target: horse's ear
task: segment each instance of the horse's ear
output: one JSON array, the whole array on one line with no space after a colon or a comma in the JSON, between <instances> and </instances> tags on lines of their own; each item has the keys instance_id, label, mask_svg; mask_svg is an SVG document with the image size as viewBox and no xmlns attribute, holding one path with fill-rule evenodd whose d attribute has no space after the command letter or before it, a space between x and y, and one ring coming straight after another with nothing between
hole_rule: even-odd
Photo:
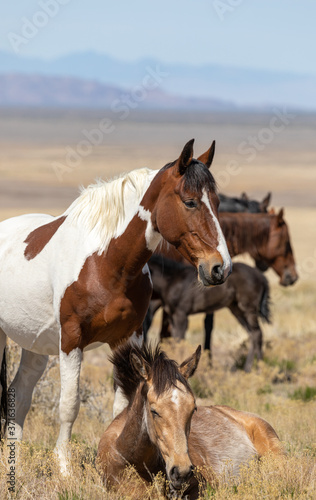
<instances>
[{"instance_id":1,"label":"horse's ear","mask_svg":"<svg viewBox=\"0 0 316 500\"><path fill-rule=\"evenodd\" d=\"M148 381L151 377L151 369L149 365L142 357L137 355L135 351L132 351L130 355L130 361L132 366L139 375L146 381Z\"/></svg>"},{"instance_id":2,"label":"horse's ear","mask_svg":"<svg viewBox=\"0 0 316 500\"><path fill-rule=\"evenodd\" d=\"M210 168L211 164L212 164L215 152L215 139L212 143L212 144L208 151L207 151L196 159L203 163L208 167L206 168Z\"/></svg>"},{"instance_id":3,"label":"horse's ear","mask_svg":"<svg viewBox=\"0 0 316 500\"><path fill-rule=\"evenodd\" d=\"M260 204L260 209L261 207L262 211L266 211L268 206L269 206L271 198L271 192L269 192L266 197L262 200Z\"/></svg>"},{"instance_id":4,"label":"horse's ear","mask_svg":"<svg viewBox=\"0 0 316 500\"><path fill-rule=\"evenodd\" d=\"M244 191L241 195L241 199L244 201L249 201L249 197L248 196Z\"/></svg>"},{"instance_id":5,"label":"horse's ear","mask_svg":"<svg viewBox=\"0 0 316 500\"><path fill-rule=\"evenodd\" d=\"M193 355L185 360L182 364L181 364L179 369L182 375L187 379L191 377L193 375L197 368L200 359L201 353L201 345L199 345L197 349Z\"/></svg>"},{"instance_id":6,"label":"horse's ear","mask_svg":"<svg viewBox=\"0 0 316 500\"><path fill-rule=\"evenodd\" d=\"M186 169L190 164L192 160L193 156L193 147L194 139L192 139L188 142L187 142L182 151L180 156L176 162L175 167L177 171L178 174L183 175Z\"/></svg>"},{"instance_id":7,"label":"horse's ear","mask_svg":"<svg viewBox=\"0 0 316 500\"><path fill-rule=\"evenodd\" d=\"M277 215L277 221L279 226L281 226L284 222L284 217L283 219L284 214L284 210L282 207Z\"/></svg>"}]
</instances>

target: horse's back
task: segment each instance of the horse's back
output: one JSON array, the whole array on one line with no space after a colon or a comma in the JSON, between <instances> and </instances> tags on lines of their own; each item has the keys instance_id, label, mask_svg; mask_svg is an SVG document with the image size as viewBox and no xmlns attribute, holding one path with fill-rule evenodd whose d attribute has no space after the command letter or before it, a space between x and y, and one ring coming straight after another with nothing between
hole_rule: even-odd
<instances>
[{"instance_id":1,"label":"horse's back","mask_svg":"<svg viewBox=\"0 0 316 500\"><path fill-rule=\"evenodd\" d=\"M231 417L225 414L219 409L213 406L208 407L198 407L198 411L193 415L189 440L189 452L192 462L196 466L205 467L210 467L216 475L224 472L227 466L232 474L237 476L241 465L246 463L257 456L256 450L247 433L244 428Z\"/></svg>"},{"instance_id":2,"label":"horse's back","mask_svg":"<svg viewBox=\"0 0 316 500\"><path fill-rule=\"evenodd\" d=\"M240 424L244 427L248 435L256 448L259 457L270 453L278 455L284 455L284 450L281 442L274 428L263 418L255 414L234 409L227 406L216 406L219 410L235 419Z\"/></svg>"}]
</instances>

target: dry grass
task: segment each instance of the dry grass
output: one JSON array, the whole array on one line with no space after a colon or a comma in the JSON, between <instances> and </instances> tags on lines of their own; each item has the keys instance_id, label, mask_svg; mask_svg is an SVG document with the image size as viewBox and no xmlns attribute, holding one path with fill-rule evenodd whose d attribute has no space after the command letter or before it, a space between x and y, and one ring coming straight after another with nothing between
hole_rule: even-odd
<instances>
[{"instance_id":1,"label":"dry grass","mask_svg":"<svg viewBox=\"0 0 316 500\"><path fill-rule=\"evenodd\" d=\"M315 423L316 405L315 388L316 372L315 319L310 311L316 291L313 283L302 283L299 290L282 291L279 307L275 309L273 326L265 329L266 337L264 361L259 363L249 375L240 370L231 373L230 369L238 355L242 355L243 334L231 314L224 311L217 321L214 339L214 366L210 370L206 355L202 356L198 371L191 381L199 405L218 404L227 404L236 408L258 413L274 426L288 454L285 460L268 457L259 464L254 464L244 469L238 483L231 481L220 483L216 489L209 484L201 494L201 498L235 499L274 498L294 499L316 498L316 428ZM71 476L66 479L61 477L52 452L58 433L58 406L59 385L58 362L53 358L35 391L33 404L25 425L25 442L21 445L16 471L16 494L12 498L73 500L82 499L125 499L133 497L131 484L137 490L139 484L132 470L127 471L127 477L121 484L118 492L110 492L105 489L95 467L94 461L100 436L111 420L113 397L110 363L106 360L109 349L105 346L85 354L81 379L81 410L73 430ZM165 343L164 347L168 354L180 361L190 354L203 337L197 325L202 318L196 317L192 322L187 340L177 345L170 341ZM136 494L136 498L163 498L164 481L160 476L144 495ZM7 451L1 454L0 498L6 498L7 486L6 481ZM18 348L10 343L10 378L18 361ZM293 309L300 312L300 329L289 312ZM159 323L157 317L150 337L155 341ZM273 294L279 291L274 285Z\"/></svg>"},{"instance_id":2,"label":"dry grass","mask_svg":"<svg viewBox=\"0 0 316 500\"><path fill-rule=\"evenodd\" d=\"M214 367L209 368L206 356L202 357L199 369L191 382L200 405L224 404L260 414L274 426L288 453L284 460L269 457L244 469L238 482L220 483L216 490L209 484L201 494L201 498L248 500L260 498L275 499L316 499L316 395L316 321L315 308L316 286L316 208L307 208L314 196L315 162L314 133L311 126L295 123L258 156L252 165L244 164L241 174L232 179L225 192L237 193L245 189L261 196L267 191L273 190L273 203L291 199L291 208L286 208L286 219L289 224L301 279L292 289L281 289L273 272L268 273L272 293L273 325L263 325L265 342L264 361L256 365L251 374L230 370L244 355L247 335L227 310L216 313L213 343ZM57 359L52 358L43 377L34 392L33 404L25 423L24 442L19 449L16 471L16 492L9 498L50 500L109 499L129 499L139 484L132 470L128 470L118 492L106 491L95 467L95 456L100 437L111 420L113 397L110 363L106 360L109 350L106 346L85 354L81 378L81 410L73 428L71 473L67 479L61 478L53 453L58 431L59 372ZM262 117L255 123L228 123L201 122L197 119L171 117L167 125L163 120L149 123L145 119L117 125L116 132L110 137L63 180L63 187L89 183L97 175L108 176L145 165L155 168L174 158L185 140L198 137L197 151L207 147L211 139L216 138L219 146L214 173L218 174L236 154L239 142L266 124L266 118ZM2 178L12 182L35 181L46 185L59 184L52 171L51 160L62 160L65 145L75 146L82 138L82 128L93 129L100 116L74 117L70 114L60 117L35 117L5 116L0 120L1 136L0 171ZM202 316L191 317L187 340L177 345L167 342L163 345L169 355L181 361L203 342ZM8 450L4 444L0 457L0 499L8 498ZM135 493L136 498L163 499L164 480L159 476L143 495ZM0 212L0 219L31 210L33 201L23 207L18 199L15 207L4 207ZM10 342L10 380L14 375L19 357L19 348ZM67 206L57 205L45 208L56 215ZM159 320L157 315L151 334L152 340L157 338Z\"/></svg>"}]
</instances>

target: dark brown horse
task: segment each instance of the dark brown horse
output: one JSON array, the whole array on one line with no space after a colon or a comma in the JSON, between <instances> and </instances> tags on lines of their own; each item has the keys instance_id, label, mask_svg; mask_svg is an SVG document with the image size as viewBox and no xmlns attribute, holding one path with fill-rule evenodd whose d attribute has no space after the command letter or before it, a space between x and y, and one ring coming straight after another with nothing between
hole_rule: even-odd
<instances>
[{"instance_id":1,"label":"dark brown horse","mask_svg":"<svg viewBox=\"0 0 316 500\"><path fill-rule=\"evenodd\" d=\"M205 289L197 285L197 279L196 270L191 266L185 265L154 255L149 262L153 285L153 299L150 303L147 321L151 318L161 306L170 320L170 333L173 338L183 339L187 329L189 315L204 312L209 314L223 308L227 307L246 330L250 339L250 346L244 368L246 372L250 372L255 356L259 360L263 359L262 346L262 331L260 327L259 318L270 323L269 296L269 288L268 281L260 271L242 263L234 263L232 273L222 286ZM147 323L147 327L151 326Z\"/></svg>"},{"instance_id":2,"label":"dark brown horse","mask_svg":"<svg viewBox=\"0 0 316 500\"><path fill-rule=\"evenodd\" d=\"M220 213L220 222L226 239L231 257L248 252L256 262L260 262L262 266L271 267L280 278L280 285L287 286L294 284L298 278L290 238L288 226L284 218L284 212L282 208L278 214L270 214L261 213L257 214L247 213Z\"/></svg>"},{"instance_id":3,"label":"dark brown horse","mask_svg":"<svg viewBox=\"0 0 316 500\"><path fill-rule=\"evenodd\" d=\"M142 479L137 483L133 497L139 499L155 474L161 471L166 474L171 486L171 490L175 490L177 498L182 492L185 498L194 499L198 497L198 483L194 473L195 467L199 467L205 479L215 486L219 477L228 474L238 477L240 467L252 459L256 459L269 452L278 455L283 455L283 449L276 433L269 423L256 415L236 410L226 406L196 406L195 398L187 379L192 376L196 369L200 358L201 347L179 366L175 361L169 359L160 349L141 348L128 342L117 350L112 357L115 381L120 386L128 401L128 405L115 419L105 431L99 444L97 461L106 486L115 488L119 487L126 466L133 465ZM132 494L133 485L129 484L129 494Z\"/></svg>"},{"instance_id":4,"label":"dark brown horse","mask_svg":"<svg viewBox=\"0 0 316 500\"><path fill-rule=\"evenodd\" d=\"M83 350L107 342L111 348L134 334L141 336L143 320L149 304L152 287L146 264L162 239L166 240L198 269L201 282L207 286L223 283L231 271L231 261L217 217L218 200L214 178L209 170L214 154L214 143L203 156L204 162L193 159L193 140L187 143L178 159L157 171L145 169L131 172L109 183L101 182L84 190L62 216L54 218L48 215L25 215L0 222L0 360L1 364L7 335L23 348L20 366L11 388L16 393L15 422L15 439L21 439L24 420L30 407L33 389L44 370L49 354L59 354L61 382L60 411L60 432L55 449L63 471L67 472L68 462L67 444L79 409L79 379Z\"/></svg>"}]
</instances>

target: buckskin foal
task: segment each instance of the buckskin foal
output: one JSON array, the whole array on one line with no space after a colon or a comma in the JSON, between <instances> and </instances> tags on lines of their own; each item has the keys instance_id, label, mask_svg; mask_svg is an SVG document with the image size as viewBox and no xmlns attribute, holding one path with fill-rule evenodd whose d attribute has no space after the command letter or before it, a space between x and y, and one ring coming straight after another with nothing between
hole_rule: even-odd
<instances>
[{"instance_id":1,"label":"buckskin foal","mask_svg":"<svg viewBox=\"0 0 316 500\"><path fill-rule=\"evenodd\" d=\"M283 450L278 437L271 425L259 416L224 406L197 407L188 379L196 371L201 351L200 345L193 355L179 366L175 361L169 359L158 347L154 349L137 346L128 341L113 354L114 374L115 381L123 390L128 400L128 406L117 416L104 433L99 444L97 461L107 487L119 487L126 466L130 465L134 466L142 480L136 486L135 497L139 498L142 492L155 474L161 471L166 473L172 489L183 493L187 498L194 499L198 497L198 483L193 474L195 467L199 467L205 479L216 485L217 476L227 473L238 476L240 466L269 452L282 455Z\"/></svg>"}]
</instances>

